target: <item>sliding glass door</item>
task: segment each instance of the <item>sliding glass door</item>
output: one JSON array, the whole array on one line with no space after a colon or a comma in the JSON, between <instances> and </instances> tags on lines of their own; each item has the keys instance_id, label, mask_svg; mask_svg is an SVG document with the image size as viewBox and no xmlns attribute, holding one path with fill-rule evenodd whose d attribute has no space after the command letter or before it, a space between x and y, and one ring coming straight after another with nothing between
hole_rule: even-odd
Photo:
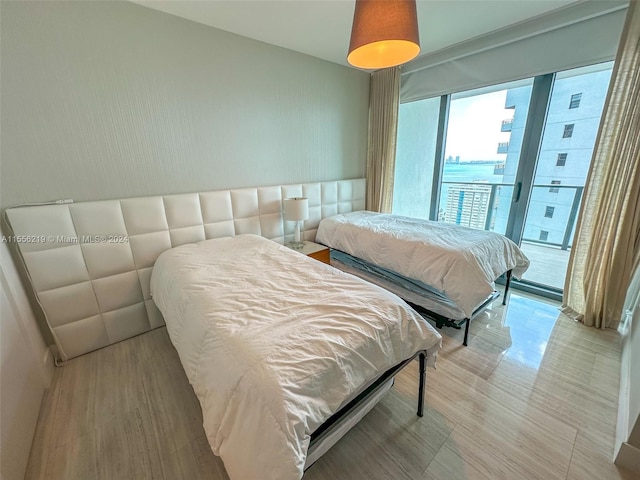
<instances>
[{"instance_id":1,"label":"sliding glass door","mask_svg":"<svg viewBox=\"0 0 640 480\"><path fill-rule=\"evenodd\" d=\"M437 220L478 229L492 230L505 235L510 208L523 133L532 89L533 79L452 95L449 107Z\"/></svg>"},{"instance_id":2,"label":"sliding glass door","mask_svg":"<svg viewBox=\"0 0 640 480\"><path fill-rule=\"evenodd\" d=\"M608 63L561 72L555 76L546 117L524 223L521 246L531 261L531 266L524 276L524 280L561 290L563 286L578 213L596 139L611 74L612 65Z\"/></svg>"},{"instance_id":3,"label":"sliding glass door","mask_svg":"<svg viewBox=\"0 0 640 480\"><path fill-rule=\"evenodd\" d=\"M400 105L393 213L435 220L504 234L520 245L531 260L531 265L522 282L554 292L561 292L578 211L611 73L612 62L460 93Z\"/></svg>"}]
</instances>

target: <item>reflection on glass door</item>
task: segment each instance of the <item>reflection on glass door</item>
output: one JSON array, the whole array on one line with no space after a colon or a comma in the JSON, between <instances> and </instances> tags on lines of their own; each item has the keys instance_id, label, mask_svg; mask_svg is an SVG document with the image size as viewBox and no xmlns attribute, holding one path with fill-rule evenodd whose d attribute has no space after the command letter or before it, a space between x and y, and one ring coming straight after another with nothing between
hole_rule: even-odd
<instances>
[{"instance_id":1,"label":"reflection on glass door","mask_svg":"<svg viewBox=\"0 0 640 480\"><path fill-rule=\"evenodd\" d=\"M439 200L438 220L472 228L489 230L505 234L523 137L532 89L533 79L520 81L452 95L450 104L446 138L442 181Z\"/></svg>"},{"instance_id":2,"label":"reflection on glass door","mask_svg":"<svg viewBox=\"0 0 640 480\"><path fill-rule=\"evenodd\" d=\"M393 199L393 213L416 218L429 219L430 214L432 190L432 179L436 149L438 120L440 113L440 98L436 97L409 103L401 104L399 108L397 147Z\"/></svg>"},{"instance_id":3,"label":"reflection on glass door","mask_svg":"<svg viewBox=\"0 0 640 480\"><path fill-rule=\"evenodd\" d=\"M531 266L524 276L524 280L558 289L563 289L570 250L579 208L610 79L612 64L607 63L557 73L553 85L526 216L522 238L521 247L531 261Z\"/></svg>"}]
</instances>

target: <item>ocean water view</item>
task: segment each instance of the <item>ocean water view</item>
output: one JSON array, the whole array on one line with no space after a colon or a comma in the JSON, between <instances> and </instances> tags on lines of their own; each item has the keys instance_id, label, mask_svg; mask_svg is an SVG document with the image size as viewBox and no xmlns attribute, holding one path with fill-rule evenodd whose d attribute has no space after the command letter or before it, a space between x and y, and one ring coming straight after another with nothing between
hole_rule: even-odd
<instances>
[{"instance_id":1,"label":"ocean water view","mask_svg":"<svg viewBox=\"0 0 640 480\"><path fill-rule=\"evenodd\" d=\"M445 163L443 171L443 182L477 182L498 183L502 183L503 179L503 175L495 175L494 172L496 164L487 164L463 163L459 164Z\"/></svg>"},{"instance_id":2,"label":"ocean water view","mask_svg":"<svg viewBox=\"0 0 640 480\"><path fill-rule=\"evenodd\" d=\"M449 187L451 183L471 183L475 182L479 183L498 184L503 183L503 174L495 175L496 166L502 165L502 162L497 161L496 163L462 163L458 164L452 163L444 163L442 185L440 195L440 209L439 218L447 208L447 204Z\"/></svg>"}]
</instances>

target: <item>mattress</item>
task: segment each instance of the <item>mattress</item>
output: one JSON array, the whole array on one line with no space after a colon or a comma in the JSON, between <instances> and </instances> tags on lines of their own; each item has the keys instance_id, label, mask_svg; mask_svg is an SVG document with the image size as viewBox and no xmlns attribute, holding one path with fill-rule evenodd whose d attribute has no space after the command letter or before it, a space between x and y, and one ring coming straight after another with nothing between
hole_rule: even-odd
<instances>
[{"instance_id":1,"label":"mattress","mask_svg":"<svg viewBox=\"0 0 640 480\"><path fill-rule=\"evenodd\" d=\"M431 287L449 299L463 312L465 317L470 318L478 305L491 295L494 290L494 281L501 275L511 269L514 278L520 278L529 266L529 261L516 244L502 235L496 233L462 227L456 225L364 211L358 211L325 218L320 223L316 237L317 242L359 258L405 277L419 281Z\"/></svg>"},{"instance_id":2,"label":"mattress","mask_svg":"<svg viewBox=\"0 0 640 480\"><path fill-rule=\"evenodd\" d=\"M442 293L420 282L405 278L395 273L339 251L332 250L330 256L332 266L345 272L359 277L369 282L379 286L397 295L406 301L424 308L448 319L459 320L467 318L464 311Z\"/></svg>"},{"instance_id":3,"label":"mattress","mask_svg":"<svg viewBox=\"0 0 640 480\"><path fill-rule=\"evenodd\" d=\"M169 335L202 407L204 428L213 452L221 457L231 479L301 479L304 470L311 434L349 399L387 369L425 349L432 363L441 344L441 335L402 300L387 291L258 236L241 235L181 246L165 252L156 260L151 279L151 289L154 301L164 316Z\"/></svg>"}]
</instances>

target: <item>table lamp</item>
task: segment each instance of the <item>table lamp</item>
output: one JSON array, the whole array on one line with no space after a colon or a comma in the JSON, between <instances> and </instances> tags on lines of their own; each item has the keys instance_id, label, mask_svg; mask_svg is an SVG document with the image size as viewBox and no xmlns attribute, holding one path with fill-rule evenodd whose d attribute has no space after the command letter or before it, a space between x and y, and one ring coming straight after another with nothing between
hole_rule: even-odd
<instances>
[{"instance_id":1,"label":"table lamp","mask_svg":"<svg viewBox=\"0 0 640 480\"><path fill-rule=\"evenodd\" d=\"M300 222L309 218L308 202L308 198L302 197L295 197L284 199L283 204L284 221L291 221L295 222L295 231L294 242L290 242L287 244L290 248L299 249L303 248L304 244L301 240L300 235Z\"/></svg>"}]
</instances>

